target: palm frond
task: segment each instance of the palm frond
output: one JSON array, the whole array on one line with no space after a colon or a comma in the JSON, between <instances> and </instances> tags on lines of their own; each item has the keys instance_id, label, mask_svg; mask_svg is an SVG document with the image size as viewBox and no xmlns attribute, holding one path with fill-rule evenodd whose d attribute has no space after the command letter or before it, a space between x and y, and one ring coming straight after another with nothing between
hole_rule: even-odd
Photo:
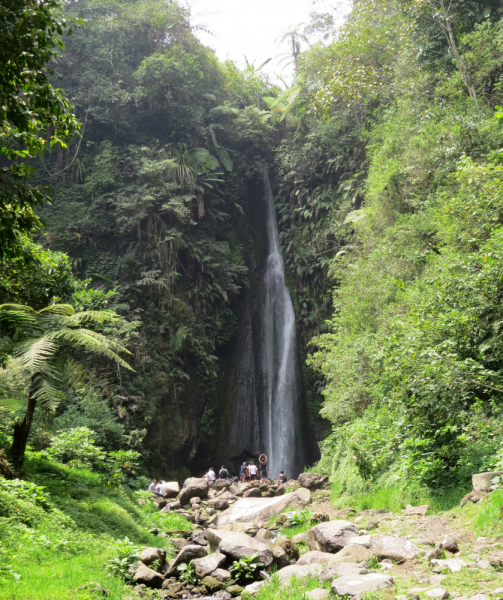
<instances>
[{"instance_id":1,"label":"palm frond","mask_svg":"<svg viewBox=\"0 0 503 600\"><path fill-rule=\"evenodd\" d=\"M51 315L70 316L74 314L75 312L74 308L70 305L64 304L55 304L46 307L37 312L41 315Z\"/></svg>"},{"instance_id":2,"label":"palm frond","mask_svg":"<svg viewBox=\"0 0 503 600\"><path fill-rule=\"evenodd\" d=\"M114 350L131 354L128 350L118 343L109 339L103 335L86 329L81 328L69 330L65 329L49 333L46 337L59 343L65 343L71 345L79 345L84 349L88 351L97 353L106 356L130 371L134 371L127 362L122 359Z\"/></svg>"},{"instance_id":3,"label":"palm frond","mask_svg":"<svg viewBox=\"0 0 503 600\"><path fill-rule=\"evenodd\" d=\"M32 372L42 371L46 369L49 361L53 358L58 349L58 344L49 338L49 336L33 338L25 339L15 345L13 351L13 356L19 359L21 365Z\"/></svg>"}]
</instances>

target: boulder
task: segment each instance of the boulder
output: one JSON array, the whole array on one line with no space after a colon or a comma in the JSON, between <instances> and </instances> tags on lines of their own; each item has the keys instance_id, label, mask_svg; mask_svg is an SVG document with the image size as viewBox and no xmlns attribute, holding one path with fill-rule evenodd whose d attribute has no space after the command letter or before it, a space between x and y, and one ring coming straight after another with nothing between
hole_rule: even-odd
<instances>
[{"instance_id":1,"label":"boulder","mask_svg":"<svg viewBox=\"0 0 503 600\"><path fill-rule=\"evenodd\" d=\"M214 498L216 499L209 500L209 505L213 507L218 510L225 510L229 507L229 503L227 499L223 498Z\"/></svg>"},{"instance_id":2,"label":"boulder","mask_svg":"<svg viewBox=\"0 0 503 600\"><path fill-rule=\"evenodd\" d=\"M219 551L234 560L238 560L244 557L250 557L258 553L258 562L260 562L266 567L270 566L273 561L273 553L269 546L243 533L230 533L230 535L224 537L219 544Z\"/></svg>"},{"instance_id":3,"label":"boulder","mask_svg":"<svg viewBox=\"0 0 503 600\"><path fill-rule=\"evenodd\" d=\"M178 500L182 506L189 503L191 498L196 497L205 498L208 494L209 486L207 481L203 478L188 478L184 483L184 485L178 496Z\"/></svg>"},{"instance_id":4,"label":"boulder","mask_svg":"<svg viewBox=\"0 0 503 600\"><path fill-rule=\"evenodd\" d=\"M161 574L154 570L148 567L142 563L138 567L134 575L133 576L133 580L138 584L143 584L149 587L160 589L162 586L164 578Z\"/></svg>"},{"instance_id":5,"label":"boulder","mask_svg":"<svg viewBox=\"0 0 503 600\"><path fill-rule=\"evenodd\" d=\"M420 553L419 549L407 539L392 535L383 535L382 534L370 536L370 549L374 555L381 559L390 559L399 562L413 558Z\"/></svg>"},{"instance_id":6,"label":"boulder","mask_svg":"<svg viewBox=\"0 0 503 600\"><path fill-rule=\"evenodd\" d=\"M243 591L251 595L258 593L263 586L265 582L263 581L257 581L253 583L246 586Z\"/></svg>"},{"instance_id":7,"label":"boulder","mask_svg":"<svg viewBox=\"0 0 503 600\"><path fill-rule=\"evenodd\" d=\"M491 479L496 476L503 474L503 472L489 472L485 473L481 473L472 475L472 480L473 488L474 492L479 493L485 493L491 491L492 483Z\"/></svg>"},{"instance_id":8,"label":"boulder","mask_svg":"<svg viewBox=\"0 0 503 600\"><path fill-rule=\"evenodd\" d=\"M346 576L335 579L332 584L332 589L338 596L358 596L377 589L388 588L392 588L394 584L393 579L389 576L377 573L369 573L369 574L357 576Z\"/></svg>"},{"instance_id":9,"label":"boulder","mask_svg":"<svg viewBox=\"0 0 503 600\"><path fill-rule=\"evenodd\" d=\"M352 544L364 546L365 548L369 549L371 541L370 540L371 535L363 535L359 536L356 536L350 539L349 542L350 546Z\"/></svg>"},{"instance_id":10,"label":"boulder","mask_svg":"<svg viewBox=\"0 0 503 600\"><path fill-rule=\"evenodd\" d=\"M461 559L451 558L452 559L440 560L435 559L431 560L431 564L440 567L441 569L446 568L452 573L459 572L467 563Z\"/></svg>"},{"instance_id":11,"label":"boulder","mask_svg":"<svg viewBox=\"0 0 503 600\"><path fill-rule=\"evenodd\" d=\"M194 505L197 505L201 503L201 498L200 498L197 496L193 497L189 500L191 507L194 508Z\"/></svg>"},{"instance_id":12,"label":"boulder","mask_svg":"<svg viewBox=\"0 0 503 600\"><path fill-rule=\"evenodd\" d=\"M164 509L162 508L166 507L167 503L166 499L162 497L156 496L154 499L155 504L156 504L159 509Z\"/></svg>"},{"instance_id":13,"label":"boulder","mask_svg":"<svg viewBox=\"0 0 503 600\"><path fill-rule=\"evenodd\" d=\"M314 588L316 589L310 591L305 594L305 597L309 600L325 600L328 598L329 594L329 590L321 588Z\"/></svg>"},{"instance_id":14,"label":"boulder","mask_svg":"<svg viewBox=\"0 0 503 600\"><path fill-rule=\"evenodd\" d=\"M442 548L453 554L458 553L459 549L457 543L455 539L451 537L447 537L442 543Z\"/></svg>"},{"instance_id":15,"label":"boulder","mask_svg":"<svg viewBox=\"0 0 503 600\"><path fill-rule=\"evenodd\" d=\"M430 598L440 600L445 600L450 597L449 596L449 592L443 588L439 587L422 593L427 597Z\"/></svg>"},{"instance_id":16,"label":"boulder","mask_svg":"<svg viewBox=\"0 0 503 600\"><path fill-rule=\"evenodd\" d=\"M226 556L217 551L216 553L208 555L201 558L193 559L192 562L196 575L201 579L209 575L213 574L214 571L224 564L226 560Z\"/></svg>"},{"instance_id":17,"label":"boulder","mask_svg":"<svg viewBox=\"0 0 503 600\"><path fill-rule=\"evenodd\" d=\"M416 507L414 507L411 505L407 505L405 509L401 511L404 516L420 516L425 517L426 515L428 510L432 508L431 505L424 505Z\"/></svg>"},{"instance_id":18,"label":"boulder","mask_svg":"<svg viewBox=\"0 0 503 600\"><path fill-rule=\"evenodd\" d=\"M206 576L202 581L202 583L207 590L211 593L225 588L225 584L214 577L210 576Z\"/></svg>"},{"instance_id":19,"label":"boulder","mask_svg":"<svg viewBox=\"0 0 503 600\"><path fill-rule=\"evenodd\" d=\"M243 529L248 524L254 522L269 522L270 519L283 512L288 508L302 508L309 504L311 500L310 492L305 488L302 488L281 497L263 498L241 498L235 502L232 506L219 515L218 522L219 529Z\"/></svg>"},{"instance_id":20,"label":"boulder","mask_svg":"<svg viewBox=\"0 0 503 600\"><path fill-rule=\"evenodd\" d=\"M293 558L298 559L299 555L299 551L295 546L292 539L285 535L281 535L283 536L278 537L275 544L281 547L289 557Z\"/></svg>"},{"instance_id":21,"label":"boulder","mask_svg":"<svg viewBox=\"0 0 503 600\"><path fill-rule=\"evenodd\" d=\"M161 566L164 565L166 558L166 551L161 549L152 547L148 547L141 552L140 559L142 563L148 566L155 561L159 559Z\"/></svg>"},{"instance_id":22,"label":"boulder","mask_svg":"<svg viewBox=\"0 0 503 600\"><path fill-rule=\"evenodd\" d=\"M345 520L334 520L317 525L308 532L306 540L308 546L312 551L329 552L336 552L348 545L350 539L354 537L358 532L355 525Z\"/></svg>"},{"instance_id":23,"label":"boulder","mask_svg":"<svg viewBox=\"0 0 503 600\"><path fill-rule=\"evenodd\" d=\"M226 537L230 536L233 532L227 530L211 529L206 530L207 539L209 543L210 549L211 552L215 552L218 548L221 541Z\"/></svg>"},{"instance_id":24,"label":"boulder","mask_svg":"<svg viewBox=\"0 0 503 600\"><path fill-rule=\"evenodd\" d=\"M270 547L273 553L273 557L274 563L278 569L280 569L290 565L290 560L288 555L283 548L278 545L274 544Z\"/></svg>"},{"instance_id":25,"label":"boulder","mask_svg":"<svg viewBox=\"0 0 503 600\"><path fill-rule=\"evenodd\" d=\"M301 533L293 536L292 540L294 544L296 544L305 543L307 538L307 534L305 533Z\"/></svg>"},{"instance_id":26,"label":"boulder","mask_svg":"<svg viewBox=\"0 0 503 600\"><path fill-rule=\"evenodd\" d=\"M252 488L243 493L243 498L260 498L262 495L260 489L256 488Z\"/></svg>"},{"instance_id":27,"label":"boulder","mask_svg":"<svg viewBox=\"0 0 503 600\"><path fill-rule=\"evenodd\" d=\"M182 538L172 538L171 541L174 547L179 551L186 546L190 544L189 543L186 539Z\"/></svg>"},{"instance_id":28,"label":"boulder","mask_svg":"<svg viewBox=\"0 0 503 600\"><path fill-rule=\"evenodd\" d=\"M281 484L275 491L275 497L282 496L287 492L288 486L285 484Z\"/></svg>"},{"instance_id":29,"label":"boulder","mask_svg":"<svg viewBox=\"0 0 503 600\"><path fill-rule=\"evenodd\" d=\"M232 484L228 481L224 479L220 479L215 481L215 487L217 490L228 489L231 485Z\"/></svg>"},{"instance_id":30,"label":"boulder","mask_svg":"<svg viewBox=\"0 0 503 600\"><path fill-rule=\"evenodd\" d=\"M243 587L236 584L227 587L226 590L227 591L233 596L238 596L242 593L244 589Z\"/></svg>"},{"instance_id":31,"label":"boulder","mask_svg":"<svg viewBox=\"0 0 503 600\"><path fill-rule=\"evenodd\" d=\"M308 473L302 473L298 478L299 485L312 491L320 487L328 480L328 476L324 475L316 475Z\"/></svg>"},{"instance_id":32,"label":"boulder","mask_svg":"<svg viewBox=\"0 0 503 600\"><path fill-rule=\"evenodd\" d=\"M334 557L333 554L317 551L311 551L302 555L300 559L295 563L300 566L310 564L317 563L324 566L328 564Z\"/></svg>"},{"instance_id":33,"label":"boulder","mask_svg":"<svg viewBox=\"0 0 503 600\"><path fill-rule=\"evenodd\" d=\"M344 548L334 556L332 556L332 563L357 563L368 560L374 556L374 553L370 550L361 545L351 544Z\"/></svg>"},{"instance_id":34,"label":"boulder","mask_svg":"<svg viewBox=\"0 0 503 600\"><path fill-rule=\"evenodd\" d=\"M320 581L331 581L339 577L357 577L368 574L368 571L363 564L349 563L337 563L339 564L330 563L328 565L320 576Z\"/></svg>"},{"instance_id":35,"label":"boulder","mask_svg":"<svg viewBox=\"0 0 503 600\"><path fill-rule=\"evenodd\" d=\"M291 565L283 568L277 571L277 575L281 581L285 581L291 579L293 576L297 579L304 578L312 576L316 577L323 571L323 567L320 564L314 563L313 564L303 565Z\"/></svg>"},{"instance_id":36,"label":"boulder","mask_svg":"<svg viewBox=\"0 0 503 600\"><path fill-rule=\"evenodd\" d=\"M174 498L179 494L180 490L179 483L177 482L167 482L163 484L164 491L164 495L163 493L164 498Z\"/></svg>"},{"instance_id":37,"label":"boulder","mask_svg":"<svg viewBox=\"0 0 503 600\"><path fill-rule=\"evenodd\" d=\"M212 576L221 582L228 582L231 578L231 573L225 569L219 568L217 568L212 574Z\"/></svg>"},{"instance_id":38,"label":"boulder","mask_svg":"<svg viewBox=\"0 0 503 600\"><path fill-rule=\"evenodd\" d=\"M178 564L184 563L188 564L191 560L201 558L208 555L207 550L203 547L199 545L193 544L189 544L183 548L179 553L175 559L169 561L168 566L169 564L166 574L170 575L175 572Z\"/></svg>"},{"instance_id":39,"label":"boulder","mask_svg":"<svg viewBox=\"0 0 503 600\"><path fill-rule=\"evenodd\" d=\"M200 531L193 534L192 533L191 539L191 543L197 544L203 546L208 546L208 542L206 534L204 531Z\"/></svg>"}]
</instances>

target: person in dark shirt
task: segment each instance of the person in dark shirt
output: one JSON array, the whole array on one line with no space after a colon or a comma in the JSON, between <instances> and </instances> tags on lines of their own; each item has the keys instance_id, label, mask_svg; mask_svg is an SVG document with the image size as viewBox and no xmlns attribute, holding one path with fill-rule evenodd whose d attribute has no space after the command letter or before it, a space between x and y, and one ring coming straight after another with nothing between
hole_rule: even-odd
<instances>
[{"instance_id":1,"label":"person in dark shirt","mask_svg":"<svg viewBox=\"0 0 503 600\"><path fill-rule=\"evenodd\" d=\"M241 482L245 482L247 475L247 467L246 462L243 462L243 463L240 468L240 478Z\"/></svg>"},{"instance_id":2,"label":"person in dark shirt","mask_svg":"<svg viewBox=\"0 0 503 600\"><path fill-rule=\"evenodd\" d=\"M222 464L221 469L219 472L219 479L227 479L229 475L229 474L226 468Z\"/></svg>"}]
</instances>

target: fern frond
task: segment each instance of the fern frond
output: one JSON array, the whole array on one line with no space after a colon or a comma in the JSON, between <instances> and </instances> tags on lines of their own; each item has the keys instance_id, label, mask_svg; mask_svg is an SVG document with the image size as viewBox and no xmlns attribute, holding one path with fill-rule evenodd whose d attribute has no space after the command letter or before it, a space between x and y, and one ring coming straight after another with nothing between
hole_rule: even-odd
<instances>
[{"instance_id":1,"label":"fern frond","mask_svg":"<svg viewBox=\"0 0 503 600\"><path fill-rule=\"evenodd\" d=\"M84 349L88 351L97 353L106 356L130 371L134 371L127 362L122 359L114 350L131 354L128 350L119 344L96 332L85 329L79 329L65 330L65 329L49 333L46 337L59 343L65 343L71 345L79 345Z\"/></svg>"},{"instance_id":2,"label":"fern frond","mask_svg":"<svg viewBox=\"0 0 503 600\"><path fill-rule=\"evenodd\" d=\"M116 313L110 310L103 310L101 311L87 311L77 312L65 320L65 324L69 326L79 325L86 322L91 322L99 324L103 324L121 319Z\"/></svg>"},{"instance_id":3,"label":"fern frond","mask_svg":"<svg viewBox=\"0 0 503 600\"><path fill-rule=\"evenodd\" d=\"M58 350L58 344L48 338L48 336L26 339L14 345L13 354L18 359L21 365L32 372L42 371L47 368L49 362L54 356Z\"/></svg>"},{"instance_id":4,"label":"fern frond","mask_svg":"<svg viewBox=\"0 0 503 600\"><path fill-rule=\"evenodd\" d=\"M14 310L27 313L28 314L37 314L37 311L28 306L9 303L5 304L0 305L0 312L4 311L5 310Z\"/></svg>"},{"instance_id":5,"label":"fern frond","mask_svg":"<svg viewBox=\"0 0 503 600\"><path fill-rule=\"evenodd\" d=\"M65 398L65 394L45 377L39 376L33 379L29 394L38 401L42 409L53 412L57 409L59 405Z\"/></svg>"},{"instance_id":6,"label":"fern frond","mask_svg":"<svg viewBox=\"0 0 503 600\"><path fill-rule=\"evenodd\" d=\"M67 383L71 386L80 383L86 379L87 373L85 368L77 361L68 355L64 355L61 361L59 371L61 375L61 379Z\"/></svg>"},{"instance_id":7,"label":"fern frond","mask_svg":"<svg viewBox=\"0 0 503 600\"><path fill-rule=\"evenodd\" d=\"M39 326L39 321L37 313L33 309L21 305L9 304L0 305L0 321L5 322L12 327L21 328L27 327L38 328Z\"/></svg>"},{"instance_id":8,"label":"fern frond","mask_svg":"<svg viewBox=\"0 0 503 600\"><path fill-rule=\"evenodd\" d=\"M56 305L51 305L44 308L37 312L41 315L49 315L70 316L75 314L75 310L71 305L63 304L54 304Z\"/></svg>"}]
</instances>

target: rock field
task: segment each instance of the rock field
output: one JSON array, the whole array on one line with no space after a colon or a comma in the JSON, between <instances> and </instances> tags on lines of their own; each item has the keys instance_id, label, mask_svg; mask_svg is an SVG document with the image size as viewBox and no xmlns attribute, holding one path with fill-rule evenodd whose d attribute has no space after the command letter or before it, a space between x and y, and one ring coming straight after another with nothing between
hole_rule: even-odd
<instances>
[{"instance_id":1,"label":"rock field","mask_svg":"<svg viewBox=\"0 0 503 600\"><path fill-rule=\"evenodd\" d=\"M292 578L317 580L320 587L307 592L306 598L321 600L329 596L362 599L376 593L385 599L418 600L423 598L487 600L503 599L503 540L477 537L470 530L471 523L460 517L461 508L437 515L428 513L429 506L408 507L399 514L383 511L336 510L330 504L330 485L325 478L304 473L297 481L291 481L279 488L274 484L216 482L211 484L201 479L189 478L175 500L160 498L156 500L162 512L177 511L195 524L192 532L159 532L165 539L168 552L154 548L144 548L135 575L131 598L152 596L165 599L218 597L223 599L253 597L276 571L280 585L286 585ZM232 573L233 561L255 557L262 564L246 582ZM293 514L308 507L310 520L305 532L289 537L281 533L288 532ZM180 581L180 565L190 564L194 569L197 585Z\"/></svg>"}]
</instances>

